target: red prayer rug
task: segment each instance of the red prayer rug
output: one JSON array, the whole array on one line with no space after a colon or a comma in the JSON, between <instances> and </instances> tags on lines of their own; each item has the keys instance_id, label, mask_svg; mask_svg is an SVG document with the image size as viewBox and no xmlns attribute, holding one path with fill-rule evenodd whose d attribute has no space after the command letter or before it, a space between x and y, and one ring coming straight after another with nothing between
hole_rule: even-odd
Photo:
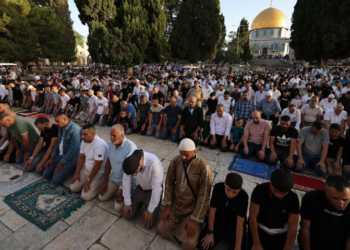
<instances>
[{"instance_id":1,"label":"red prayer rug","mask_svg":"<svg viewBox=\"0 0 350 250\"><path fill-rule=\"evenodd\" d=\"M41 117L45 117L49 119L54 117L53 115L42 113L38 113L34 114L28 115L28 117L36 119L36 118Z\"/></svg>"},{"instance_id":2,"label":"red prayer rug","mask_svg":"<svg viewBox=\"0 0 350 250\"><path fill-rule=\"evenodd\" d=\"M16 113L17 115L25 117L30 115L37 114L39 113L37 112L35 112L30 110L26 110L24 111L17 111Z\"/></svg>"},{"instance_id":3,"label":"red prayer rug","mask_svg":"<svg viewBox=\"0 0 350 250\"><path fill-rule=\"evenodd\" d=\"M314 175L306 173L295 172L293 171L292 173L294 177L294 184L293 188L304 192L308 192L317 189L324 189L325 185L325 178L317 175Z\"/></svg>"}]
</instances>

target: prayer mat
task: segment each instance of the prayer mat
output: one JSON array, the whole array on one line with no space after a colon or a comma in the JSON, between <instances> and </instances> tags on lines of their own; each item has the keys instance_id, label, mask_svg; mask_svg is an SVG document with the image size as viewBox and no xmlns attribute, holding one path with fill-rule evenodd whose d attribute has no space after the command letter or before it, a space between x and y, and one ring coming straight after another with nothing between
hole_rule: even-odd
<instances>
[{"instance_id":1,"label":"prayer mat","mask_svg":"<svg viewBox=\"0 0 350 250\"><path fill-rule=\"evenodd\" d=\"M23 170L23 166L14 164L7 164L7 163L1 166L0 167L0 196L6 196L15 192L41 179L43 178L38 174L36 173L30 173L26 172Z\"/></svg>"},{"instance_id":2,"label":"prayer mat","mask_svg":"<svg viewBox=\"0 0 350 250\"><path fill-rule=\"evenodd\" d=\"M308 192L316 189L320 189L320 190L324 189L325 185L325 178L317 175L313 175L308 173L304 173L296 172L293 171L294 180L294 184L293 188L304 192Z\"/></svg>"},{"instance_id":3,"label":"prayer mat","mask_svg":"<svg viewBox=\"0 0 350 250\"><path fill-rule=\"evenodd\" d=\"M82 122L84 121L78 120L73 119L71 120L79 126L82 127L86 124L88 123L86 122Z\"/></svg>"},{"instance_id":4,"label":"prayer mat","mask_svg":"<svg viewBox=\"0 0 350 250\"><path fill-rule=\"evenodd\" d=\"M25 117L31 115L36 114L39 112L35 112L30 110L27 110L23 111L17 111L16 113L17 115Z\"/></svg>"},{"instance_id":5,"label":"prayer mat","mask_svg":"<svg viewBox=\"0 0 350 250\"><path fill-rule=\"evenodd\" d=\"M84 200L80 198L81 193L72 193L69 188L63 185L56 186L50 181L43 180L41 181L15 193L15 194L8 196L3 201L8 205L18 214L44 231L45 231L61 219L65 219L70 217L71 213L75 211L85 204Z\"/></svg>"},{"instance_id":6,"label":"prayer mat","mask_svg":"<svg viewBox=\"0 0 350 250\"><path fill-rule=\"evenodd\" d=\"M49 114L42 113L39 113L30 115L26 116L34 119L35 119L39 117L45 117L49 119L54 117L53 115Z\"/></svg>"},{"instance_id":7,"label":"prayer mat","mask_svg":"<svg viewBox=\"0 0 350 250\"><path fill-rule=\"evenodd\" d=\"M10 111L16 112L20 111L25 110L25 108L19 107L14 107L10 108Z\"/></svg>"}]
</instances>

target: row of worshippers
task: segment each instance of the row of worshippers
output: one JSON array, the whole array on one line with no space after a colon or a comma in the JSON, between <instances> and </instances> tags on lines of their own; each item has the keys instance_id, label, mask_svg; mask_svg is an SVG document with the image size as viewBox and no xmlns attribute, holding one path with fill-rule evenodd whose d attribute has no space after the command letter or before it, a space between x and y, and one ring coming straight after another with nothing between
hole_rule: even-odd
<instances>
[{"instance_id":1,"label":"row of worshippers","mask_svg":"<svg viewBox=\"0 0 350 250\"><path fill-rule=\"evenodd\" d=\"M74 174L70 187L73 192L80 192L83 199L90 200L97 196L102 202L111 198L115 199L115 210L127 220L133 219L138 213L142 213L144 227L151 228L156 222L159 215L164 188L165 209L161 214L161 219L157 227L160 236L179 245L184 249L212 249L223 239L228 239L229 249L292 249L297 236L299 213L301 217L301 226L298 237L299 245L306 249L316 250L331 249L347 249L350 245L350 232L347 221L350 215L350 183L342 176L328 176L325 189L312 191L304 196L300 210L297 194L292 191L294 179L290 171L285 169L277 169L272 173L270 181L256 186L251 194L249 217L247 221L247 214L249 198L247 193L243 188L243 179L238 173L231 173L226 176L225 181L215 184L210 200L212 182L210 167L206 160L196 154L196 144L190 139L183 139L179 145L179 155L174 157L169 166L163 187L163 165L156 155L137 148L133 142L125 137L124 128L118 124L111 128L109 145L97 135L94 126L89 124L80 128L64 114L58 114L55 118L55 124L50 123L46 117L40 117L35 120L35 125L41 133L40 138L30 123L15 116L12 112L4 112L0 117L0 124L7 128L12 137L10 144L18 145L22 153L26 171L35 170L57 185L62 184L69 176Z\"/></svg>"}]
</instances>

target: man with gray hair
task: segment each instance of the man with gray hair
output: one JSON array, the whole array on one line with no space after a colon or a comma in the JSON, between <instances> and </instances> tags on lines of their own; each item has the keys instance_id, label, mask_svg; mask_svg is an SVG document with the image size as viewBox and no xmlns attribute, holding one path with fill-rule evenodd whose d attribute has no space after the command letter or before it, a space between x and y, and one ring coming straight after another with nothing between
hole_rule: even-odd
<instances>
[{"instance_id":1,"label":"man with gray hair","mask_svg":"<svg viewBox=\"0 0 350 250\"><path fill-rule=\"evenodd\" d=\"M261 115L262 115L261 118L272 121L272 126L277 126L279 119L279 113L281 112L281 108L278 102L274 98L273 100L273 95L272 91L269 91L265 93L266 98L260 101L257 106L257 110L260 111Z\"/></svg>"},{"instance_id":2,"label":"man with gray hair","mask_svg":"<svg viewBox=\"0 0 350 250\"><path fill-rule=\"evenodd\" d=\"M176 89L173 93L173 95L176 100L176 104L181 107L182 107L183 103L183 99L180 95L179 97L179 93Z\"/></svg>"},{"instance_id":3,"label":"man with gray hair","mask_svg":"<svg viewBox=\"0 0 350 250\"><path fill-rule=\"evenodd\" d=\"M325 129L329 131L329 128L331 124L335 123L340 125L341 127L340 134L343 135L344 135L345 130L346 126L346 122L348 118L347 114L348 113L344 111L344 107L342 105L338 105L333 109L329 110L325 112L324 117L324 119Z\"/></svg>"},{"instance_id":4,"label":"man with gray hair","mask_svg":"<svg viewBox=\"0 0 350 250\"><path fill-rule=\"evenodd\" d=\"M112 126L110 133L110 141L107 154L107 159L105 167L103 184L101 186L99 192L99 200L103 201L107 201L113 196L117 194L115 202L115 208L120 215L121 215L124 206L122 190L122 185L124 172L122 166L125 158L136 150L137 146L130 140L126 138L124 132L124 128L120 124L116 124ZM136 181L132 178L132 186L136 186Z\"/></svg>"},{"instance_id":5,"label":"man with gray hair","mask_svg":"<svg viewBox=\"0 0 350 250\"><path fill-rule=\"evenodd\" d=\"M313 96L310 100L309 104L305 104L301 109L300 111L301 113L301 123L302 127L309 126L310 126L316 121L321 121L321 118L323 114L323 109L318 104L319 99L317 96Z\"/></svg>"}]
</instances>

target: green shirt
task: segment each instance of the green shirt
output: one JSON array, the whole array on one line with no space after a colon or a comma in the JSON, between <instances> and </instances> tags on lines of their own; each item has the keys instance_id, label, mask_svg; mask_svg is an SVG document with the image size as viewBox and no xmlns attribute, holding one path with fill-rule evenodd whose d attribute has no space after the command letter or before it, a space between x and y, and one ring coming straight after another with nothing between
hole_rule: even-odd
<instances>
[{"instance_id":1,"label":"green shirt","mask_svg":"<svg viewBox=\"0 0 350 250\"><path fill-rule=\"evenodd\" d=\"M39 136L32 124L25 120L19 119L21 118L16 118L14 124L10 127L8 129L9 133L21 144L23 144L22 139L22 135L28 134L30 145L30 146L34 146L36 145L39 138Z\"/></svg>"},{"instance_id":2,"label":"green shirt","mask_svg":"<svg viewBox=\"0 0 350 250\"><path fill-rule=\"evenodd\" d=\"M86 108L86 103L88 102L89 98L89 97L85 95L84 97L80 98L80 102L82 107L82 111L85 112Z\"/></svg>"},{"instance_id":3,"label":"green shirt","mask_svg":"<svg viewBox=\"0 0 350 250\"><path fill-rule=\"evenodd\" d=\"M202 127L203 131L202 129L203 140L204 139L210 134L210 122L204 121L203 120Z\"/></svg>"}]
</instances>

